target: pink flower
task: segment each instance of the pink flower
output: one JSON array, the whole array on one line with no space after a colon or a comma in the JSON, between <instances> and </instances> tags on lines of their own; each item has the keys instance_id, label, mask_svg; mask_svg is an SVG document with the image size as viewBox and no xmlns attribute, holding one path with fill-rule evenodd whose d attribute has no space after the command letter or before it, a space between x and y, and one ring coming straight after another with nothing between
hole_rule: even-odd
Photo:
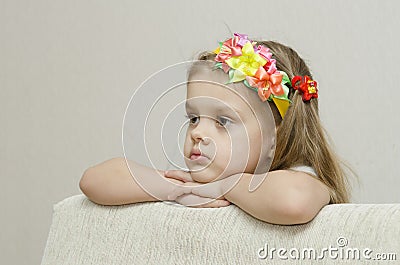
<instances>
[{"instance_id":1,"label":"pink flower","mask_svg":"<svg viewBox=\"0 0 400 265\"><path fill-rule=\"evenodd\" d=\"M227 60L233 56L240 56L242 53L242 48L238 45L239 37L235 36L234 38L231 38L225 41L222 45L219 52L215 58L215 62L216 61L224 63Z\"/></svg>"},{"instance_id":2,"label":"pink flower","mask_svg":"<svg viewBox=\"0 0 400 265\"><path fill-rule=\"evenodd\" d=\"M276 96L281 96L285 93L281 85L283 75L278 71L271 75L267 73L263 67L259 67L253 78L250 76L246 76L246 79L250 86L258 89L258 94L261 100L264 101L270 97L271 93Z\"/></svg>"}]
</instances>

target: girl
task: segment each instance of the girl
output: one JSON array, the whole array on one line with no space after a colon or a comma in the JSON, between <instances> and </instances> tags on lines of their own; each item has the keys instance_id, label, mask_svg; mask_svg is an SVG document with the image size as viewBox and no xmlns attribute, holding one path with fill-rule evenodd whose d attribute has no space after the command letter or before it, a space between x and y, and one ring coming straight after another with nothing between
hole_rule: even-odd
<instances>
[{"instance_id":1,"label":"girl","mask_svg":"<svg viewBox=\"0 0 400 265\"><path fill-rule=\"evenodd\" d=\"M223 207L232 203L256 218L266 222L277 224L299 224L308 222L313 219L322 207L331 203L344 203L349 202L348 182L338 160L327 142L318 114L318 88L306 64L293 49L274 41L250 41L246 35L235 33L233 37L226 40L213 52L205 52L200 55L197 62L190 68L188 77L186 111L189 121L184 148L185 161L190 171L172 170L166 171L149 168L123 158L115 158L89 168L84 173L80 182L80 188L88 198L97 203L107 205L117 205L148 201L171 200L183 205L202 207ZM134 173L135 179L130 174L126 161ZM249 188L258 179L259 183L256 188ZM137 176L143 176L139 184ZM152 186L150 193L146 188L142 188Z\"/></svg>"}]
</instances>

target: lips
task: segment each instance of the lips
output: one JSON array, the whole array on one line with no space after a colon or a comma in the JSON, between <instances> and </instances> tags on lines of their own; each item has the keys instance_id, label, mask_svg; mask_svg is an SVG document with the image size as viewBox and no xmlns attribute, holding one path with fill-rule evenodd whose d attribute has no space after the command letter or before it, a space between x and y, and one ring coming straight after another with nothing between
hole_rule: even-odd
<instances>
[{"instance_id":1,"label":"lips","mask_svg":"<svg viewBox=\"0 0 400 265\"><path fill-rule=\"evenodd\" d=\"M201 151L199 149L193 148L190 154L190 158L191 160L195 160L199 158L207 158L208 160L208 157L201 153Z\"/></svg>"}]
</instances>

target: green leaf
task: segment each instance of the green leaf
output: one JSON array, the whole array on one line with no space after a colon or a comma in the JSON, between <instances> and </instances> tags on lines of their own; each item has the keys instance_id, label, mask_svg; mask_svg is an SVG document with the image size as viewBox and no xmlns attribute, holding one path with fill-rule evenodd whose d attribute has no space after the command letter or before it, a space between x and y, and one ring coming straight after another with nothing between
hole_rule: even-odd
<instances>
[{"instance_id":1,"label":"green leaf","mask_svg":"<svg viewBox=\"0 0 400 265\"><path fill-rule=\"evenodd\" d=\"M234 77L234 71L236 70L232 69L229 69L228 73L229 77L229 82L227 83L232 83L233 75Z\"/></svg>"},{"instance_id":2,"label":"green leaf","mask_svg":"<svg viewBox=\"0 0 400 265\"><path fill-rule=\"evenodd\" d=\"M246 79L242 82L247 86L247 87L257 92L258 90L258 89L251 86Z\"/></svg>"},{"instance_id":3,"label":"green leaf","mask_svg":"<svg viewBox=\"0 0 400 265\"><path fill-rule=\"evenodd\" d=\"M288 76L284 71L279 71L281 72L283 76L281 84L283 85L287 83L290 83L291 82Z\"/></svg>"}]
</instances>

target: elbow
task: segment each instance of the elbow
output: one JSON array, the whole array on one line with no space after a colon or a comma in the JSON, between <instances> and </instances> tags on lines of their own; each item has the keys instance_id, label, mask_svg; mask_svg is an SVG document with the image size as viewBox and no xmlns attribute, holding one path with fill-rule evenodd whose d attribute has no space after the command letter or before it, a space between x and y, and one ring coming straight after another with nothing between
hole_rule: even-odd
<instances>
[{"instance_id":1,"label":"elbow","mask_svg":"<svg viewBox=\"0 0 400 265\"><path fill-rule=\"evenodd\" d=\"M283 209L281 212L282 218L287 225L289 225L304 224L309 222L316 216L317 212L313 211L305 202L300 200L301 201L295 201L289 202L284 205Z\"/></svg>"},{"instance_id":2,"label":"elbow","mask_svg":"<svg viewBox=\"0 0 400 265\"><path fill-rule=\"evenodd\" d=\"M90 168L89 168L85 170L79 182L79 187L82 192L86 195L88 192L90 187L90 183L91 183L89 175L90 173Z\"/></svg>"},{"instance_id":3,"label":"elbow","mask_svg":"<svg viewBox=\"0 0 400 265\"><path fill-rule=\"evenodd\" d=\"M103 174L100 174L98 170L94 167L89 167L91 168L86 169L83 174L79 183L79 187L82 192L88 199L94 203L101 205L119 205L120 203L112 200L113 193L109 191L113 189L112 188L109 182L103 176Z\"/></svg>"},{"instance_id":4,"label":"elbow","mask_svg":"<svg viewBox=\"0 0 400 265\"><path fill-rule=\"evenodd\" d=\"M90 200L98 204L101 204L101 202L97 200L96 199L96 192L95 194L96 189L95 187L96 183L94 183L95 179L94 173L92 168L87 168L84 172L79 182L79 187L83 194Z\"/></svg>"},{"instance_id":5,"label":"elbow","mask_svg":"<svg viewBox=\"0 0 400 265\"><path fill-rule=\"evenodd\" d=\"M309 222L315 218L321 208L315 207L315 203L311 202L312 198L309 198L303 194L296 194L296 196L287 196L284 200L283 197L280 204L276 207L274 211L276 216L278 217L275 223L285 225L295 225L304 224Z\"/></svg>"}]
</instances>

